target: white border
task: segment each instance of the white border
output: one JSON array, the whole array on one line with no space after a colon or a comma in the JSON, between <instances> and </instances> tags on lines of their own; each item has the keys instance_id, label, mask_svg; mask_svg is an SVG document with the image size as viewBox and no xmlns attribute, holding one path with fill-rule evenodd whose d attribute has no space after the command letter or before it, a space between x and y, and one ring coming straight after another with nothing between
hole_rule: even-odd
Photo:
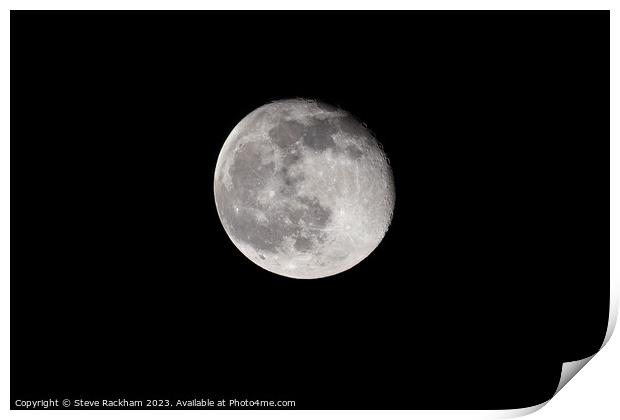
<instances>
[{"instance_id":1,"label":"white border","mask_svg":"<svg viewBox=\"0 0 620 420\"><path fill-rule=\"evenodd\" d=\"M0 88L2 111L0 118L0 225L0 311L1 315L0 324L0 390L2 411L9 410L9 323L10 303L9 298L10 254L10 69L10 21L9 10L61 10L65 9L92 10L181 10L226 9L404 9L431 10L572 10L611 10L611 157L610 161L611 169L611 239L610 243L612 308L606 342L608 341L616 321L618 304L618 279L620 275L620 145L618 139L618 79L619 20L613 1L555 1L551 0L525 1L422 1L388 0L377 1L361 0L301 0L295 1L269 0L240 0L207 2L195 0L165 0L142 1L138 0L46 1L17 1L9 0L0 24L1 69L3 82ZM388 417L393 419L428 418L495 418L525 414L533 409L500 412L484 411L239 411L140 411L10 411L8 416L28 419L40 417L66 419L98 418L107 419L112 417L121 419L138 417L161 418L240 418L248 416L261 419L284 419L347 418L364 419ZM613 341L584 369L591 381L587 383L586 378L576 379L574 388L580 392L564 399L563 394L571 392L572 384L551 400L549 406L535 415L540 418L582 419L586 416L598 419L620 419L620 404L616 404L620 381L619 345ZM577 362L568 365L569 369L582 363Z\"/></svg>"}]
</instances>

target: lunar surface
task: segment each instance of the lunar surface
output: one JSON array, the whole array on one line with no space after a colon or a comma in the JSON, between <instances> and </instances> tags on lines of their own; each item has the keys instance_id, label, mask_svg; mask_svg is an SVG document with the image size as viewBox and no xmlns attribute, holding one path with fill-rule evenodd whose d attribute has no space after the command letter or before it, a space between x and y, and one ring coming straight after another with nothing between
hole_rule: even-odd
<instances>
[{"instance_id":1,"label":"lunar surface","mask_svg":"<svg viewBox=\"0 0 620 420\"><path fill-rule=\"evenodd\" d=\"M225 142L217 160L214 182L215 201L220 219L226 232L236 247L255 264L271 272L292 278L309 279L331 276L353 267L369 255L383 239L391 221L395 198L393 175L385 154L380 145L369 130L348 112L319 102L300 99L275 101L256 109L239 122Z\"/></svg>"}]
</instances>

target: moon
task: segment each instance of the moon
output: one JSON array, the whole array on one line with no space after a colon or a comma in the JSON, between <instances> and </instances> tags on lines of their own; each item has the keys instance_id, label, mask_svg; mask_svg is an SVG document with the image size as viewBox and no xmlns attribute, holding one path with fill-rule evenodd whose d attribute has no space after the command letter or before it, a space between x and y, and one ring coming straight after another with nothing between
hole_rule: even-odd
<instances>
[{"instance_id":1,"label":"moon","mask_svg":"<svg viewBox=\"0 0 620 420\"><path fill-rule=\"evenodd\" d=\"M394 179L388 160L380 144L367 127L345 110L317 101L302 99L287 99L269 103L254 110L236 125L224 143L217 161L214 179L215 202L220 220L231 241L247 258L264 269L283 276L299 279L313 279L331 276L349 269L365 259L381 242L391 223L395 200Z\"/></svg>"}]
</instances>

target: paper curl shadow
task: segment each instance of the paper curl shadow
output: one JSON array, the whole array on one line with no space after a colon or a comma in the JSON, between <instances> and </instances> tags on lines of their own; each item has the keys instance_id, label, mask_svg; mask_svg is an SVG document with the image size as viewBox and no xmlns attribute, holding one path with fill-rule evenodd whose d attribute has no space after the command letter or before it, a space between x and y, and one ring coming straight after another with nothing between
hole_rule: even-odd
<instances>
[{"instance_id":1,"label":"paper curl shadow","mask_svg":"<svg viewBox=\"0 0 620 420\"><path fill-rule=\"evenodd\" d=\"M609 315L605 337L601 346L594 354L582 359L563 363L560 377L558 385L552 397L548 400L536 405L524 408L503 410L497 411L487 418L513 418L527 415L537 411L543 407L580 371L608 342L615 329L617 320L618 304L619 297L616 282L611 279L610 287Z\"/></svg>"}]
</instances>

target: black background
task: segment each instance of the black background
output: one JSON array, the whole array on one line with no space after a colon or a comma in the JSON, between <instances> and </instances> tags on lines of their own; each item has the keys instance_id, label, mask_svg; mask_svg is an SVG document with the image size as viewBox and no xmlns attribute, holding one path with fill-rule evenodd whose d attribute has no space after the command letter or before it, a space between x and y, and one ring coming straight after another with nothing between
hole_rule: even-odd
<instances>
[{"instance_id":1,"label":"black background","mask_svg":"<svg viewBox=\"0 0 620 420\"><path fill-rule=\"evenodd\" d=\"M514 408L540 403L553 395L563 362L589 356L601 346L607 323L609 282L609 12L11 12L12 245L11 320L11 400L44 398L248 398L296 400L296 408ZM239 253L223 231L214 206L212 183L217 154L230 131L248 112L269 101L289 97L315 98L345 108L366 122L383 144L394 168L397 198L392 226L380 246L362 263L334 277L309 281L288 279L260 269Z\"/></svg>"}]
</instances>

